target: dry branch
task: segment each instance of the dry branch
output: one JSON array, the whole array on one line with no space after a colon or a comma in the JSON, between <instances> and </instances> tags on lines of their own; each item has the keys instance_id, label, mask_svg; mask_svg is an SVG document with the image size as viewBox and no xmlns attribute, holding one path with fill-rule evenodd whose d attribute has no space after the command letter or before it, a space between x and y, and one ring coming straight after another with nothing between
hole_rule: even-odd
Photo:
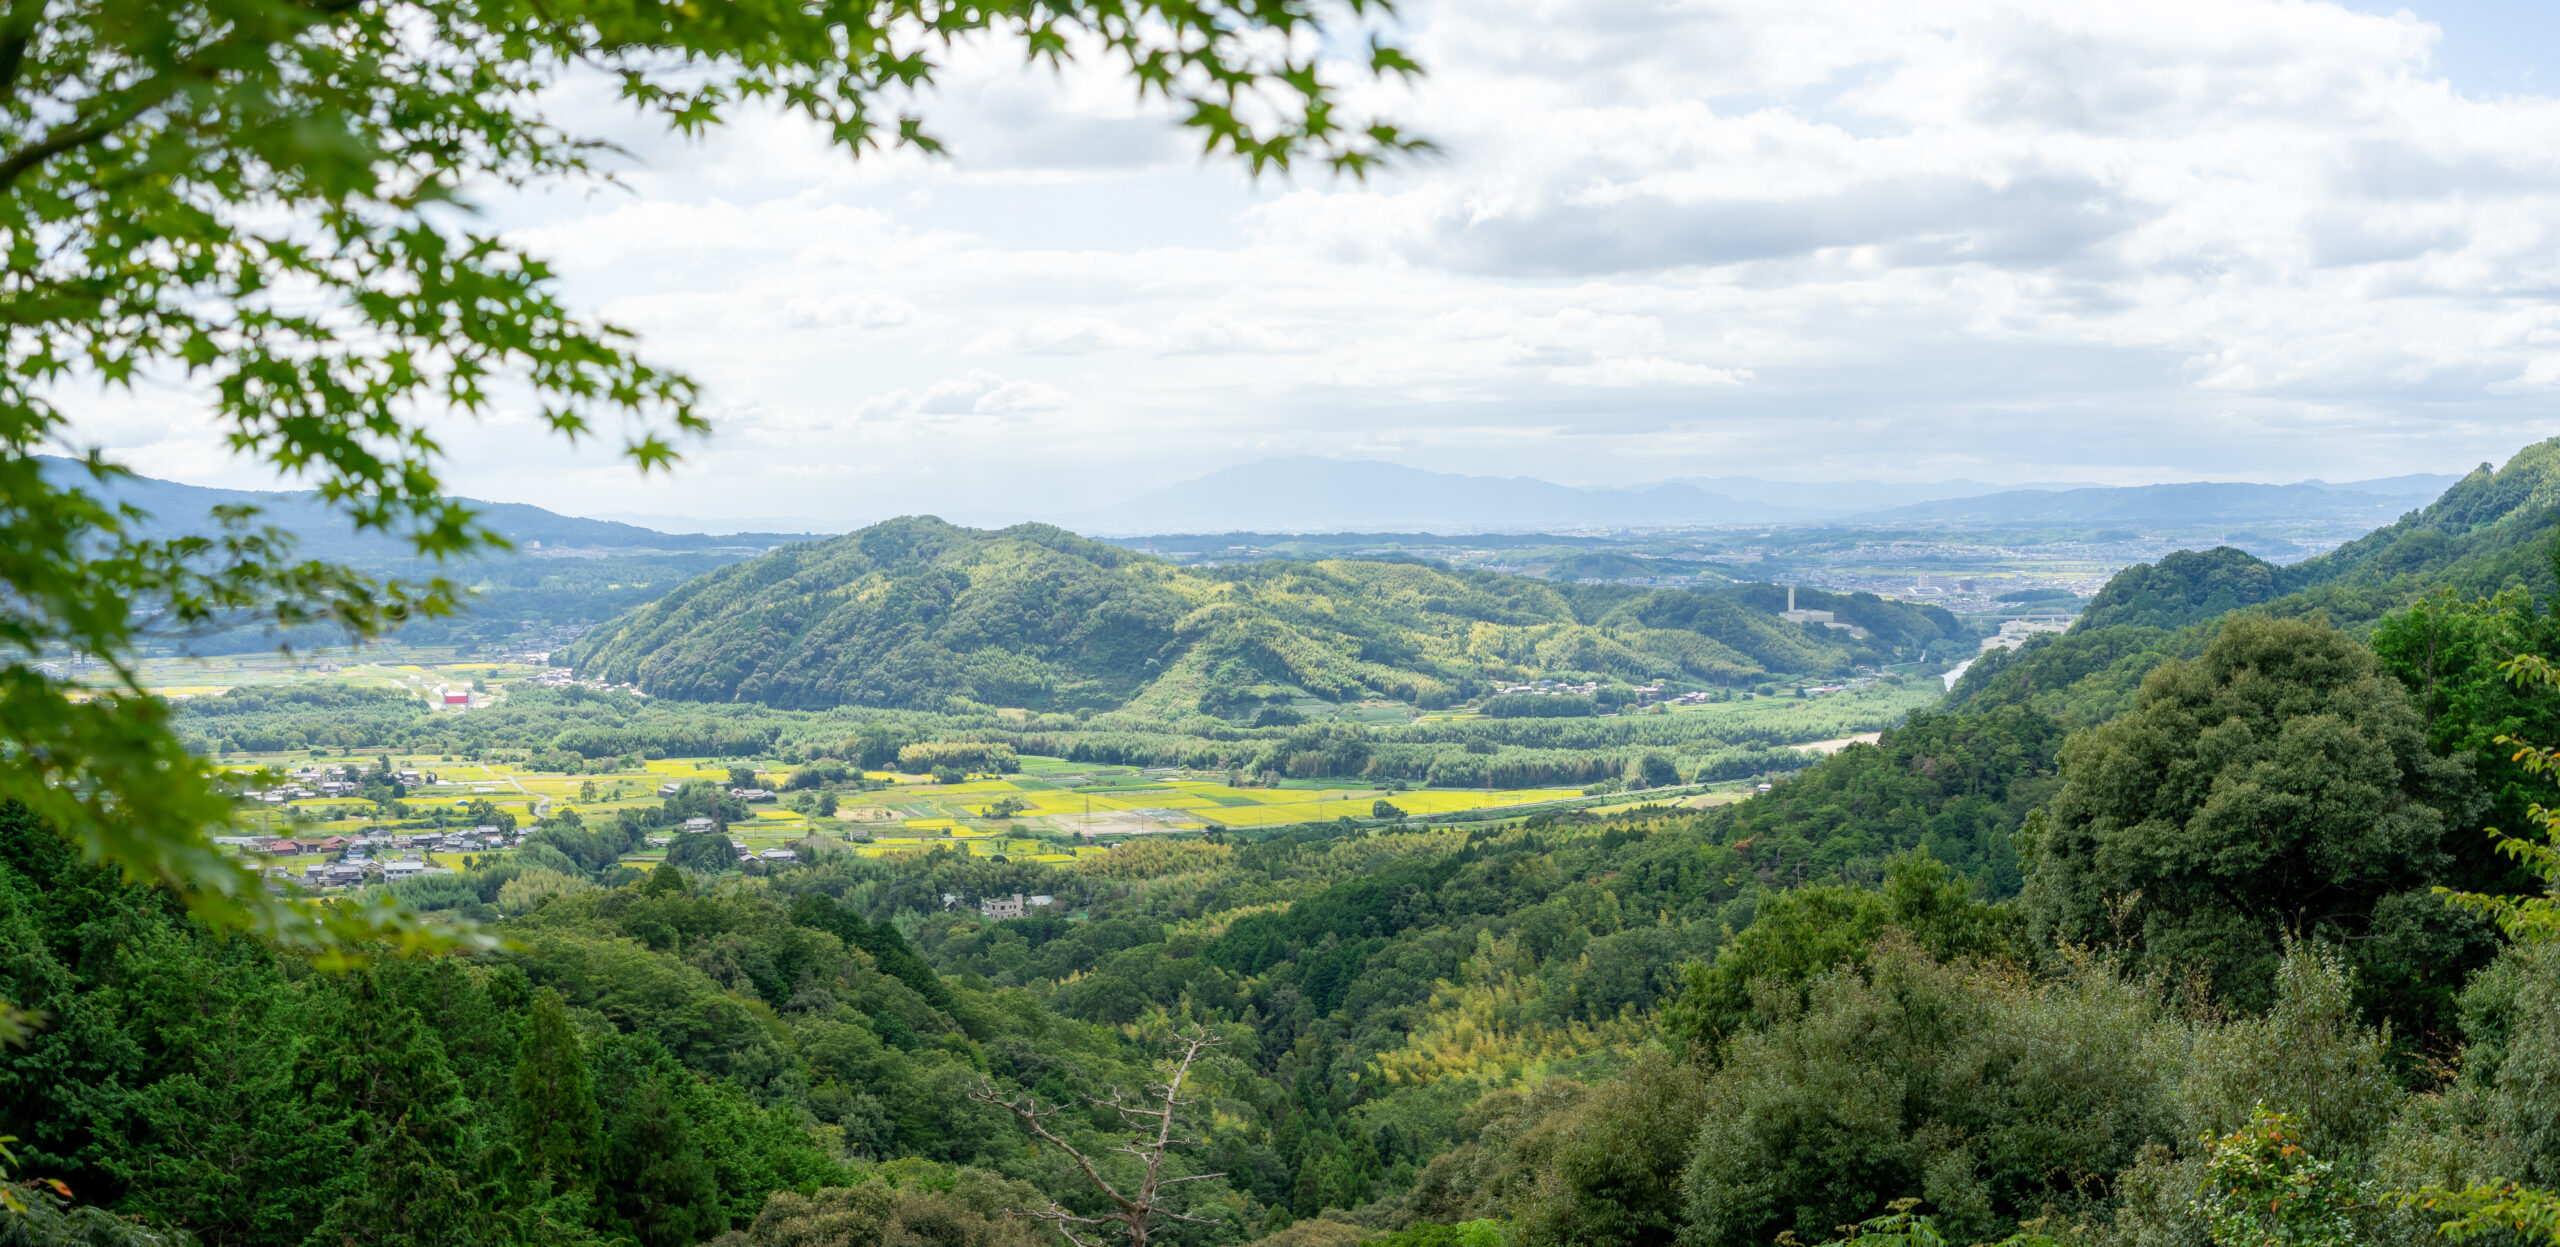
<instances>
[{"instance_id":1,"label":"dry branch","mask_svg":"<svg viewBox=\"0 0 2560 1247\"><path fill-rule=\"evenodd\" d=\"M1110 1149L1138 1158L1143 1174L1133 1193L1125 1193L1102 1175L1086 1154L1051 1129L1046 1121L1068 1107L1062 1103L1042 1108L1034 1095L1007 1096L983 1082L970 1092L971 1099L1013 1112L1036 1137L1063 1151L1116 1208L1095 1218L1075 1214L1053 1201L1046 1209L1016 1210L1016 1214L1050 1222L1073 1247L1103 1247L1074 1227L1120 1226L1130 1247L1146 1247L1154 1224L1161 1221L1216 1225L1216 1220L1192 1216L1160 1207L1158 1195L1165 1187L1226 1175L1214 1172L1166 1179L1161 1172L1171 1148L1197 1142L1173 1137L1177 1110L1195 1102L1179 1096L1190 1069L1203 1053L1222 1042L1204 1029L1196 1027L1173 1036L1174 1066L1166 1081L1148 1084L1142 1099L1133 1102L1119 1087L1110 1087L1108 1096L1086 1096L1090 1105L1113 1109L1132 1133L1128 1141Z\"/></svg>"}]
</instances>

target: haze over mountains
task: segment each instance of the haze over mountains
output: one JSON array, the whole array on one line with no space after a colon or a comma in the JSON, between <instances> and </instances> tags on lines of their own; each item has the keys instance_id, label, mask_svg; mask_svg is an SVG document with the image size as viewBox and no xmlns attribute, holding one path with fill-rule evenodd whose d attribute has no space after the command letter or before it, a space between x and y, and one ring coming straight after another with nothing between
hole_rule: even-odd
<instances>
[{"instance_id":1,"label":"haze over mountains","mask_svg":"<svg viewBox=\"0 0 2560 1247\"><path fill-rule=\"evenodd\" d=\"M2370 481L2281 485L2215 482L2116 487L2063 483L2003 487L1970 480L1912 483L1778 481L1749 477L1696 478L1614 489L1567 486L1530 477L1482 477L1429 471L1385 462L1299 456L1243 464L1056 522L1072 531L1107 536L1218 532L1314 533L1343 532L1501 533L1768 524L1831 524L1963 528L2015 525L2224 525L2313 520L2369 530L2433 499L2461 477L2420 473ZM767 518L752 526L657 514L583 519L524 504L472 501L492 526L528 549L633 553L756 549L831 534L823 524ZM266 521L297 532L314 556L375 559L405 553L389 539L359 534L310 492L216 489L139 476L113 487L111 497L149 511L155 533L200 532L212 506L260 506ZM71 460L51 460L55 471L76 471Z\"/></svg>"},{"instance_id":2,"label":"haze over mountains","mask_svg":"<svg viewBox=\"0 0 2560 1247\"><path fill-rule=\"evenodd\" d=\"M116 481L101 491L110 502L131 505L146 513L145 532L162 537L207 531L209 511L218 506L253 506L262 511L258 522L289 530L300 539L303 553L327 559L370 561L408 556L407 546L386 535L358 533L346 516L323 504L314 491L267 491L212 488L138 476ZM527 550L610 551L617 553L678 552L768 548L805 534L724 530L718 535L664 531L611 520L568 516L527 504L464 500L480 512L482 521ZM46 472L59 479L84 472L75 460L45 457Z\"/></svg>"},{"instance_id":3,"label":"haze over mountains","mask_svg":"<svg viewBox=\"0 0 2560 1247\"><path fill-rule=\"evenodd\" d=\"M2068 482L2003 486L1968 480L1916 483L1774 481L1751 477L1694 478L1617 489L1571 487L1528 477L1472 477L1374 461L1296 456L1242 464L1059 522L1073 530L1110 535L1230 531L1309 532L1341 531L1510 532L1581 528L1701 526L1830 522L1956 524L2228 522L2325 519L2369 528L2426 502L2461 478L2452 474L2416 474L2371 481L2297 484L2205 483L2113 487Z\"/></svg>"},{"instance_id":4,"label":"haze over mountains","mask_svg":"<svg viewBox=\"0 0 2560 1247\"><path fill-rule=\"evenodd\" d=\"M1868 523L1970 526L2081 524L2185 525L2293 520L2349 521L2377 526L2438 495L2458 478L2429 476L2422 492L2390 494L2369 491L2382 483L2268 485L2264 484L2204 482L2109 488L2097 487L2050 491L2021 490L1933 502L1869 512L1851 518Z\"/></svg>"}]
</instances>

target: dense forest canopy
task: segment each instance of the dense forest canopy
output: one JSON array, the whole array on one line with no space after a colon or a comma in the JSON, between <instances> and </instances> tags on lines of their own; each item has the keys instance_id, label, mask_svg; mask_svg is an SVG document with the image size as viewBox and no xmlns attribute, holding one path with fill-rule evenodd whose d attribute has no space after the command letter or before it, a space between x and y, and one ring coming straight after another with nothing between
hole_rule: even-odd
<instances>
[{"instance_id":1,"label":"dense forest canopy","mask_svg":"<svg viewBox=\"0 0 2560 1247\"><path fill-rule=\"evenodd\" d=\"M933 709L1011 707L1059 711L1125 710L1152 720L1242 719L1305 697L1332 703L1379 697L1432 709L1481 696L1508 682L1547 679L1746 685L1774 673L1825 675L1969 643L1967 630L1943 609L1807 591L1803 603L1859 630L1784 622L1784 591L1768 586L1687 590L1568 584L1405 561L1265 561L1224 568L1185 568L1038 524L989 532L907 517L824 542L792 546L706 575L581 640L563 656L580 672L670 698L806 708L858 705Z\"/></svg>"}]
</instances>

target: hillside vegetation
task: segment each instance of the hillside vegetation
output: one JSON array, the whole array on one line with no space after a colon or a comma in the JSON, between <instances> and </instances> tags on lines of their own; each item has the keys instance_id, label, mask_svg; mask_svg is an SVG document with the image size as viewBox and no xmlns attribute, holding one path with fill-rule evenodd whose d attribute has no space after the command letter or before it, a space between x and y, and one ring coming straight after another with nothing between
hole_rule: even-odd
<instances>
[{"instance_id":1,"label":"hillside vegetation","mask_svg":"<svg viewBox=\"0 0 2560 1247\"><path fill-rule=\"evenodd\" d=\"M2083 632L2124 625L2154 628L2175 628L2269 600L2277 594L2277 567L2238 549L2226 546L2203 551L2174 551L2155 564L2136 564L2113 577L2076 620L2073 631Z\"/></svg>"},{"instance_id":2,"label":"hillside vegetation","mask_svg":"<svg viewBox=\"0 0 2560 1247\"><path fill-rule=\"evenodd\" d=\"M2319 618L2358 634L2374 633L2391 614L2440 595L2467 601L2509 592L2545 599L2560 586L2552 543L2560 525L2560 438L2524 448L2500 468L2482 465L2425 508L2317 558L2280 568L2230 547L2172 553L2155 564L2136 564L2110 580L2066 636L2036 638L2017 650L1985 654L1953 687L1944 708L1953 711L2025 704L2075 726L2104 722L2126 708L2144 678L2167 659L2198 656L2233 612L2254 611L2277 617Z\"/></svg>"},{"instance_id":3,"label":"hillside vegetation","mask_svg":"<svg viewBox=\"0 0 2560 1247\"><path fill-rule=\"evenodd\" d=\"M2524 448L2500 468L2483 463L2428 506L2329 553L2278 570L2276 613L2298 615L2322 612L2339 625L2368 624L2427 593L2446 588L2466 597L2484 596L2512 586L2547 595L2556 587L2546 545L2560 517L2560 437Z\"/></svg>"},{"instance_id":4,"label":"hillside vegetation","mask_svg":"<svg viewBox=\"0 0 2560 1247\"><path fill-rule=\"evenodd\" d=\"M668 698L806 708L858 705L942 710L992 706L1069 711L1127 710L1154 722L1206 715L1235 721L1302 699L1339 703L1380 697L1431 709L1479 696L1504 682L1540 678L1744 684L1775 674L1837 674L1962 638L1965 629L1945 611L1858 595L1800 594L1870 635L1780 621L1782 594L1768 587L1697 591L1566 584L1403 561L1271 561L1230 568L1188 569L1039 524L988 532L907 517L824 542L791 546L705 576L581 640L565 657L580 671Z\"/></svg>"}]
</instances>

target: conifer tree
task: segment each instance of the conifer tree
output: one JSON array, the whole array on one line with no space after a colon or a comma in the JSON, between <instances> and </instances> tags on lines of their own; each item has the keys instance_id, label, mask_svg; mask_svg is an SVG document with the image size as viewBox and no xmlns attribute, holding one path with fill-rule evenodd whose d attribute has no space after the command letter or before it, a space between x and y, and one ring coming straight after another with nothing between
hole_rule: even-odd
<instances>
[{"instance_id":1,"label":"conifer tree","mask_svg":"<svg viewBox=\"0 0 2560 1247\"><path fill-rule=\"evenodd\" d=\"M600 1144L600 1115L578 1036L555 990L544 986L532 996L526 1040L513 1079L516 1140L522 1172L555 1191L583 1187L590 1179Z\"/></svg>"},{"instance_id":2,"label":"conifer tree","mask_svg":"<svg viewBox=\"0 0 2560 1247\"><path fill-rule=\"evenodd\" d=\"M349 978L305 1068L313 1101L342 1106L348 1113L350 1133L360 1145L360 1172L350 1191L330 1209L309 1241L330 1246L364 1244L392 1247L473 1247L498 1240L494 1219L504 1207L486 1180L469 1104L435 1037L418 1013L387 991L377 969Z\"/></svg>"},{"instance_id":3,"label":"conifer tree","mask_svg":"<svg viewBox=\"0 0 2560 1247\"><path fill-rule=\"evenodd\" d=\"M604 1154L603 1181L613 1217L644 1247L683 1247L719 1231L725 1221L713 1172L671 1082L686 1075L663 1058L652 1065L631 1067L627 1090L614 1098L615 1111Z\"/></svg>"}]
</instances>

